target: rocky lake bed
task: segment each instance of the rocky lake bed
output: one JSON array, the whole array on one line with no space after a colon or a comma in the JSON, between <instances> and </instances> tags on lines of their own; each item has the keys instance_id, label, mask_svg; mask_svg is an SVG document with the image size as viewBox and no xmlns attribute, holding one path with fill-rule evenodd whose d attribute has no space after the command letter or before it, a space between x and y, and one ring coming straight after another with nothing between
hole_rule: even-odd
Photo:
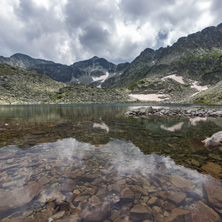
<instances>
[{"instance_id":1,"label":"rocky lake bed","mask_svg":"<svg viewBox=\"0 0 222 222\"><path fill-rule=\"evenodd\" d=\"M145 118L133 118L123 115L130 108L115 106L93 106L74 107L70 106L50 106L24 107L1 107L0 144L0 214L0 220L4 222L35 221L103 221L107 222L112 221L161 221L166 222L187 221L221 221L222 215L222 182L221 178L222 166L222 153L218 148L211 151L204 148L201 140L217 131L221 130L220 117L190 116L186 117L180 116L149 116ZM139 109L144 111L144 107ZM146 109L151 110L150 106Z\"/></svg>"}]
</instances>

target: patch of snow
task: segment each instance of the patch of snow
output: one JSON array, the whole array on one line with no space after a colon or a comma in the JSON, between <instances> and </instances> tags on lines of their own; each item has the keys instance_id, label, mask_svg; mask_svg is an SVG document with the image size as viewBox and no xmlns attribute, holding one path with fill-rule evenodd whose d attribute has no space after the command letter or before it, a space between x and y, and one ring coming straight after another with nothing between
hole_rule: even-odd
<instances>
[{"instance_id":1,"label":"patch of snow","mask_svg":"<svg viewBox=\"0 0 222 222\"><path fill-rule=\"evenodd\" d=\"M194 88L198 90L198 92L194 93L191 97L199 93L200 92L204 91L208 89L208 86L200 86L198 83L198 81L192 81L191 89L192 88Z\"/></svg>"},{"instance_id":2,"label":"patch of snow","mask_svg":"<svg viewBox=\"0 0 222 222\"><path fill-rule=\"evenodd\" d=\"M179 123L174 125L170 127L166 127L163 125L160 126L160 128L168 131L173 132L177 130L180 130L182 127L184 123L185 122L181 122Z\"/></svg>"},{"instance_id":3,"label":"patch of snow","mask_svg":"<svg viewBox=\"0 0 222 222\"><path fill-rule=\"evenodd\" d=\"M109 127L103 122L99 123L95 123L93 124L93 128L99 128L105 130L108 134L109 132Z\"/></svg>"},{"instance_id":4,"label":"patch of snow","mask_svg":"<svg viewBox=\"0 0 222 222\"><path fill-rule=\"evenodd\" d=\"M167 99L169 99L169 95L165 94L130 94L129 96L133 98L133 99L137 99L143 101L163 101ZM167 97L165 98L160 98L162 97Z\"/></svg>"},{"instance_id":5,"label":"patch of snow","mask_svg":"<svg viewBox=\"0 0 222 222\"><path fill-rule=\"evenodd\" d=\"M163 80L163 81L168 78L172 79L176 81L181 84L185 84L185 83L182 76L178 76L174 74L167 76L162 78L161 80Z\"/></svg>"},{"instance_id":6,"label":"patch of snow","mask_svg":"<svg viewBox=\"0 0 222 222\"><path fill-rule=\"evenodd\" d=\"M99 77L92 77L93 81L96 82L94 81L99 81L103 82L109 77L109 73L107 71L106 74Z\"/></svg>"}]
</instances>

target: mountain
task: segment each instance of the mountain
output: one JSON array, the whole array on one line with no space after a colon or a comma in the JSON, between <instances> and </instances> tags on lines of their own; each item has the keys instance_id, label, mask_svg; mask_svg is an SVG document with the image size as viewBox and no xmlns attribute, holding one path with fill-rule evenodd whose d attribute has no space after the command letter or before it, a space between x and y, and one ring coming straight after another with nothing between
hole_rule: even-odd
<instances>
[{"instance_id":1,"label":"mountain","mask_svg":"<svg viewBox=\"0 0 222 222\"><path fill-rule=\"evenodd\" d=\"M0 63L5 63L10 65L17 66L23 68L28 68L36 65L43 64L54 64L54 62L41 59L35 59L27 55L21 54L22 53L17 53L8 58L6 57L0 56Z\"/></svg>"},{"instance_id":2,"label":"mountain","mask_svg":"<svg viewBox=\"0 0 222 222\"><path fill-rule=\"evenodd\" d=\"M100 88L81 85L76 86L68 85L64 83L53 80L47 76L38 74L36 72L24 69L17 66L13 66L4 63L0 63L0 90L1 94L0 99L0 104L22 104L53 103L100 103L125 102L128 98L128 91L119 89L104 89Z\"/></svg>"},{"instance_id":3,"label":"mountain","mask_svg":"<svg viewBox=\"0 0 222 222\"><path fill-rule=\"evenodd\" d=\"M93 90L97 90L93 86L101 87L105 90L107 88L118 90L122 88L129 92L132 100L146 100L168 102L191 102L204 103L213 102L220 103L221 97L214 101L210 95L219 90L220 83L222 80L222 23L217 26L208 27L199 32L181 38L171 46L155 50L148 48L141 52L139 56L135 58L132 63L124 63L116 65L103 58L94 57L87 60L76 62L69 66L40 59L35 59L23 54L16 54L8 58L0 56L0 63L5 63L18 66L38 73L47 76L57 81L72 85L79 85L83 84L87 86L91 86ZM210 99L206 100L199 96L203 95ZM157 96L159 99L152 99Z\"/></svg>"},{"instance_id":4,"label":"mountain","mask_svg":"<svg viewBox=\"0 0 222 222\"><path fill-rule=\"evenodd\" d=\"M195 33L181 38L170 47L162 48L155 50L147 48L129 65L122 75L111 78L102 85L104 87L115 87L126 86L141 79L150 78L148 79L157 78L162 78L168 75L173 74L182 76L185 78L198 81L200 85L210 84L214 84L222 80L221 70L222 62L221 58L222 52L222 24L217 25L219 26L206 28L200 32Z\"/></svg>"},{"instance_id":5,"label":"mountain","mask_svg":"<svg viewBox=\"0 0 222 222\"><path fill-rule=\"evenodd\" d=\"M0 63L4 63L16 66L37 72L37 73L45 75L55 80L74 85L80 83L86 85L99 86L107 79L116 75L120 74L125 70L129 63L127 63L116 65L102 58L94 57L88 60L77 62L70 66L57 63L50 61L39 59L35 59L29 56L23 54L17 53L8 58L1 56L0 59Z\"/></svg>"},{"instance_id":6,"label":"mountain","mask_svg":"<svg viewBox=\"0 0 222 222\"><path fill-rule=\"evenodd\" d=\"M88 60L86 60L74 63L71 67L74 67L81 71L82 75L77 78L77 81L86 85L90 85L99 86L108 79L114 76L119 75L122 73L129 64L130 63L127 63L116 65L110 62L103 58L99 58L95 56L94 57Z\"/></svg>"}]
</instances>

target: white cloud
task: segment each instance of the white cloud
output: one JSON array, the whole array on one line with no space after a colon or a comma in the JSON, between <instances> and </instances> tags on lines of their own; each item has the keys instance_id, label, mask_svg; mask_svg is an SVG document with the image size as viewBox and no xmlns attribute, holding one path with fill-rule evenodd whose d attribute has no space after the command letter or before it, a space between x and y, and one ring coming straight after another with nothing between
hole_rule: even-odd
<instances>
[{"instance_id":1,"label":"white cloud","mask_svg":"<svg viewBox=\"0 0 222 222\"><path fill-rule=\"evenodd\" d=\"M0 0L1 11L0 18L0 50L3 56L9 56L18 52L24 53L34 57L40 57L62 63L70 64L78 60L87 59L96 55L107 59L114 62L125 61L130 61L146 48L157 48L173 44L178 38L200 30L207 26L216 25L221 22L222 6L222 0L158 0L152 1L142 0L138 1L132 0L103 0L99 1L95 0Z\"/></svg>"}]
</instances>

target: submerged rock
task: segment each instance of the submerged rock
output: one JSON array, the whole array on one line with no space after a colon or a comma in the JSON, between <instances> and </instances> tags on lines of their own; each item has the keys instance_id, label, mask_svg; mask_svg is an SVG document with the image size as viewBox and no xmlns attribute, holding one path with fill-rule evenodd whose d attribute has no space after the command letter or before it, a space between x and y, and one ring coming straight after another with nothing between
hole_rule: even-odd
<instances>
[{"instance_id":1,"label":"submerged rock","mask_svg":"<svg viewBox=\"0 0 222 222\"><path fill-rule=\"evenodd\" d=\"M19 207L20 207L28 203L34 198L42 191L43 187L37 183L31 183L19 189L17 189L10 191L0 192L0 211L4 211L13 209Z\"/></svg>"},{"instance_id":2,"label":"submerged rock","mask_svg":"<svg viewBox=\"0 0 222 222\"><path fill-rule=\"evenodd\" d=\"M190 211L185 211L185 210L178 208L174 208L176 209L173 209L166 221L167 222L176 222L183 221L185 220L185 216L190 213L188 212Z\"/></svg>"},{"instance_id":3,"label":"submerged rock","mask_svg":"<svg viewBox=\"0 0 222 222\"><path fill-rule=\"evenodd\" d=\"M195 210L194 210L191 215L192 221L199 222L207 221L210 222L220 222L220 216L211 208L205 204L201 201L200 201L196 203Z\"/></svg>"},{"instance_id":4,"label":"submerged rock","mask_svg":"<svg viewBox=\"0 0 222 222\"><path fill-rule=\"evenodd\" d=\"M212 205L217 207L221 209L222 207L222 195L221 182L219 181L214 180L212 181L208 181L205 183L204 184L204 188L206 192L208 200Z\"/></svg>"},{"instance_id":5,"label":"submerged rock","mask_svg":"<svg viewBox=\"0 0 222 222\"><path fill-rule=\"evenodd\" d=\"M111 211L110 204L105 202L106 203L93 204L85 209L84 209L80 215L80 219L81 218L85 221L89 221L98 222L103 221L109 216Z\"/></svg>"},{"instance_id":6,"label":"submerged rock","mask_svg":"<svg viewBox=\"0 0 222 222\"><path fill-rule=\"evenodd\" d=\"M210 174L216 178L220 179L218 178L220 178L220 174L222 173L222 168L221 166L217 164L212 162L208 162L208 163L202 166L201 168L206 172Z\"/></svg>"}]
</instances>

